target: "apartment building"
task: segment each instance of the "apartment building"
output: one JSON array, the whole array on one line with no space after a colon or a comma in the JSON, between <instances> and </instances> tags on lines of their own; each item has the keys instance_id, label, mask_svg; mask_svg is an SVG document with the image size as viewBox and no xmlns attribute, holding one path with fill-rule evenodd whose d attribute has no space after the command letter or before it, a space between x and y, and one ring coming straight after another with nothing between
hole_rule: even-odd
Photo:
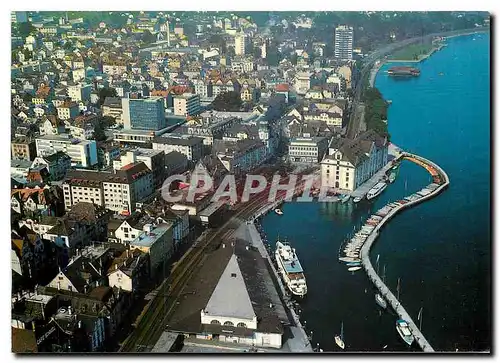
<instances>
[{"instance_id":1,"label":"apartment building","mask_svg":"<svg viewBox=\"0 0 500 363\"><path fill-rule=\"evenodd\" d=\"M170 152L175 151L179 152L185 155L189 160L193 162L197 162L203 155L203 139L198 137L187 135L181 135L169 134L169 137L156 137L153 141L152 146L153 150L163 150L167 154Z\"/></svg>"},{"instance_id":2,"label":"apartment building","mask_svg":"<svg viewBox=\"0 0 500 363\"><path fill-rule=\"evenodd\" d=\"M154 188L159 188L163 184L165 173L165 152L162 150L155 150L143 148L135 148L137 149L123 151L121 156L113 161L113 169L118 170L131 163L143 162L153 172L153 182Z\"/></svg>"},{"instance_id":3,"label":"apartment building","mask_svg":"<svg viewBox=\"0 0 500 363\"><path fill-rule=\"evenodd\" d=\"M77 102L82 102L86 103L86 102L90 101L90 95L92 91L92 85L88 84L76 84L78 85L74 85L68 86L68 95L71 99L72 101Z\"/></svg>"},{"instance_id":4,"label":"apartment building","mask_svg":"<svg viewBox=\"0 0 500 363\"><path fill-rule=\"evenodd\" d=\"M11 155L12 159L23 160L33 160L36 156L36 145L35 140L24 137L18 137L11 141Z\"/></svg>"},{"instance_id":5,"label":"apartment building","mask_svg":"<svg viewBox=\"0 0 500 363\"><path fill-rule=\"evenodd\" d=\"M80 114L79 106L76 102L72 101L73 102L64 102L63 104L56 108L57 110L57 115L59 119L63 120L67 120L71 118L74 118Z\"/></svg>"},{"instance_id":6,"label":"apartment building","mask_svg":"<svg viewBox=\"0 0 500 363\"><path fill-rule=\"evenodd\" d=\"M111 172L100 171L100 172L80 170L73 170L69 171L63 183L64 201L66 209L70 209L76 203L83 201L91 202L122 214L127 214L135 211L135 203L151 195L153 188L153 174L143 162L133 164L129 164L118 170Z\"/></svg>"},{"instance_id":7,"label":"apartment building","mask_svg":"<svg viewBox=\"0 0 500 363\"><path fill-rule=\"evenodd\" d=\"M310 137L308 138L294 138L290 140L288 153L289 158L291 162L314 163L318 163L322 160L324 155L328 148L328 139L324 137Z\"/></svg>"},{"instance_id":8,"label":"apartment building","mask_svg":"<svg viewBox=\"0 0 500 363\"><path fill-rule=\"evenodd\" d=\"M180 95L174 95L173 99L174 111L174 115L185 116L190 116L198 114L201 110L200 99L200 95L196 94L187 93Z\"/></svg>"},{"instance_id":9,"label":"apartment building","mask_svg":"<svg viewBox=\"0 0 500 363\"><path fill-rule=\"evenodd\" d=\"M353 28L345 25L339 25L335 30L335 37L334 52L335 58L343 61L347 61L352 60L353 48Z\"/></svg>"}]
</instances>

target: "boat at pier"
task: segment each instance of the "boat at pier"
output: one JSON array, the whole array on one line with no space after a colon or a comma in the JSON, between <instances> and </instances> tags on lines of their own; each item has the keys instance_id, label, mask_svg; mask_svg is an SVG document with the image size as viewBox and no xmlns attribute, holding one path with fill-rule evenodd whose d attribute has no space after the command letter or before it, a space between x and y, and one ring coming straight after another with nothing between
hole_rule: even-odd
<instances>
[{"instance_id":1,"label":"boat at pier","mask_svg":"<svg viewBox=\"0 0 500 363\"><path fill-rule=\"evenodd\" d=\"M396 173L394 172L395 171L391 172L388 178L389 183L393 183L395 181L396 177Z\"/></svg>"},{"instance_id":2,"label":"boat at pier","mask_svg":"<svg viewBox=\"0 0 500 363\"><path fill-rule=\"evenodd\" d=\"M288 288L292 294L302 297L307 294L307 285L303 269L297 256L294 248L291 247L290 244L284 241L282 242L278 240L276 244L276 248L275 255L278 268Z\"/></svg>"},{"instance_id":3,"label":"boat at pier","mask_svg":"<svg viewBox=\"0 0 500 363\"><path fill-rule=\"evenodd\" d=\"M405 320L401 319L400 319L396 321L396 328L399 334L408 346L411 346L414 341L414 337L411 332L408 324Z\"/></svg>"},{"instance_id":4,"label":"boat at pier","mask_svg":"<svg viewBox=\"0 0 500 363\"><path fill-rule=\"evenodd\" d=\"M343 197L342 195L341 203L343 204L349 201L350 197L350 195L344 195Z\"/></svg>"},{"instance_id":5,"label":"boat at pier","mask_svg":"<svg viewBox=\"0 0 500 363\"><path fill-rule=\"evenodd\" d=\"M281 209L277 208L274 210L275 213L279 215L283 215L283 211Z\"/></svg>"},{"instance_id":6,"label":"boat at pier","mask_svg":"<svg viewBox=\"0 0 500 363\"><path fill-rule=\"evenodd\" d=\"M375 299L378 305L384 309L388 308L387 307L387 303L381 295L377 293L375 296Z\"/></svg>"},{"instance_id":7,"label":"boat at pier","mask_svg":"<svg viewBox=\"0 0 500 363\"><path fill-rule=\"evenodd\" d=\"M364 197L355 197L353 200L354 203L356 203L360 202L363 198Z\"/></svg>"},{"instance_id":8,"label":"boat at pier","mask_svg":"<svg viewBox=\"0 0 500 363\"><path fill-rule=\"evenodd\" d=\"M348 271L353 272L360 270L362 267L360 266L353 266L355 267L350 267L349 266Z\"/></svg>"},{"instance_id":9,"label":"boat at pier","mask_svg":"<svg viewBox=\"0 0 500 363\"><path fill-rule=\"evenodd\" d=\"M387 183L383 182L378 182L374 187L370 189L366 196L367 200L373 199L374 198L381 194L385 189L387 187Z\"/></svg>"}]
</instances>

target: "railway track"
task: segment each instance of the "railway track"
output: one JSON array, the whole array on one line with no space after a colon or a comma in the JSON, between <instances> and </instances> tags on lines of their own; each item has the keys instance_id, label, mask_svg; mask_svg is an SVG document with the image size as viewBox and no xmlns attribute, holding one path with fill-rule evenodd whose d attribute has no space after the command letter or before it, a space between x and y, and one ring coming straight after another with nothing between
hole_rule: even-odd
<instances>
[{"instance_id":1,"label":"railway track","mask_svg":"<svg viewBox=\"0 0 500 363\"><path fill-rule=\"evenodd\" d=\"M210 248L215 248L224 239L229 239L234 233L236 229L228 227L234 223L239 224L241 220L249 217L261 208L263 203L267 202L268 192L270 187L268 186L265 190L254 197L247 202L237 206L235 213L224 225L217 229L209 231L203 240L195 246L191 247L181 259L175 265L170 276L161 284L157 294L146 307L143 315L139 317L138 322L135 329L124 342L119 351L122 352L139 352L152 347L150 342L156 342L159 338L165 327L165 323L176 304L177 299L181 294L186 283L191 277L199 264Z\"/></svg>"}]
</instances>

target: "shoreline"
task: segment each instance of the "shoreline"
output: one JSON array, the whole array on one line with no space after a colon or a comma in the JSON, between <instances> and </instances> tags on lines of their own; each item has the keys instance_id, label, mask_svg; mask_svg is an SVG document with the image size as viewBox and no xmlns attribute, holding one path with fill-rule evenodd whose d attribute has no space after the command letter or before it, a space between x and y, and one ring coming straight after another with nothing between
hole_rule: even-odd
<instances>
[{"instance_id":1,"label":"shoreline","mask_svg":"<svg viewBox=\"0 0 500 363\"><path fill-rule=\"evenodd\" d=\"M435 52L434 50L425 57L419 60L396 60L378 59L374 62L380 62L379 64L373 67L370 71L369 87L374 87L375 83L376 77L382 66L386 63L418 63L431 57ZM446 33L432 34L425 36L427 37L431 36L436 37L440 36L445 40L458 37L465 36L482 33L490 32L492 30L489 28L485 29L464 31L463 33L448 35L438 35L440 34L444 34Z\"/></svg>"}]
</instances>

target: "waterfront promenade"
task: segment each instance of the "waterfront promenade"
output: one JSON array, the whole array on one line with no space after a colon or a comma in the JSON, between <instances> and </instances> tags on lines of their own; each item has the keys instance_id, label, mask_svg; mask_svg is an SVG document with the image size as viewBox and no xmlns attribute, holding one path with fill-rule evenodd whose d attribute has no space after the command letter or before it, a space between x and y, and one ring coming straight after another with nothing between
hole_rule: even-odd
<instances>
[{"instance_id":1,"label":"waterfront promenade","mask_svg":"<svg viewBox=\"0 0 500 363\"><path fill-rule=\"evenodd\" d=\"M305 331L298 317L295 312L291 307L291 303L284 286L265 247L261 237L254 224L250 222L248 229L250 234L252 245L258 249L263 258L267 259L268 262L276 281L277 281L287 308L286 308L290 314L293 321L293 325L289 326L289 328L293 336L288 338L284 344L282 349L291 352L299 352L304 353L309 352L313 352L312 348Z\"/></svg>"},{"instance_id":2,"label":"waterfront promenade","mask_svg":"<svg viewBox=\"0 0 500 363\"><path fill-rule=\"evenodd\" d=\"M369 179L362 184L351 193L347 192L343 194L350 194L352 198L361 197L365 197L369 190L374 187L393 166L393 162L399 160L403 154L400 148L395 145L391 143L389 144L388 153L390 157L388 163L379 170Z\"/></svg>"},{"instance_id":3,"label":"waterfront promenade","mask_svg":"<svg viewBox=\"0 0 500 363\"><path fill-rule=\"evenodd\" d=\"M371 263L369 256L370 248L378 236L381 228L387 222L397 213L405 208L409 208L419 203L434 197L443 191L449 184L449 179L447 174L436 164L428 160L417 155L406 153L402 153L400 158L406 158L431 171L436 171L441 181L440 185L429 193L417 199L409 201L403 204L398 204L390 210L375 228L366 240L361 249L361 256L362 264L368 276L386 300L396 312L400 318L406 320L413 335L417 343L424 352L434 352L434 350L429 342L427 341L410 316L398 300L377 274Z\"/></svg>"}]
</instances>

